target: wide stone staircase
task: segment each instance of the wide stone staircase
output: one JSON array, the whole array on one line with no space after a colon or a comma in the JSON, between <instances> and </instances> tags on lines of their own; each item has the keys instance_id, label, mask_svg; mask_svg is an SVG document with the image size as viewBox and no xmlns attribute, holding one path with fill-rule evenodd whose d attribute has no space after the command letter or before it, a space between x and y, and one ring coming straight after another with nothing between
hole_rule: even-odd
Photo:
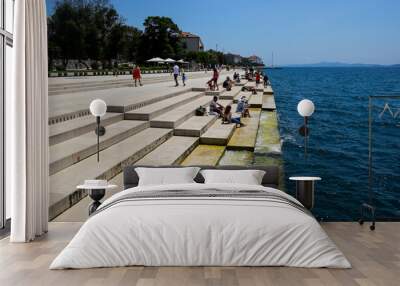
<instances>
[{"instance_id":1,"label":"wide stone staircase","mask_svg":"<svg viewBox=\"0 0 400 286\"><path fill-rule=\"evenodd\" d=\"M91 91L109 89L125 87L134 87L134 82L131 76L119 76L117 77L113 76L107 77L102 80L93 80L90 76L82 78L78 77L73 77L70 81L66 80L62 82L54 82L49 85L49 96L52 96L64 94L70 94L87 91ZM170 73L166 73L163 75L156 75L148 77L143 74L142 81L143 84L156 83L171 81L171 77L172 77ZM201 78L204 77L204 72L196 72L194 73L190 73L189 75L191 79Z\"/></svg>"},{"instance_id":2,"label":"wide stone staircase","mask_svg":"<svg viewBox=\"0 0 400 286\"><path fill-rule=\"evenodd\" d=\"M213 94L200 89L190 89L183 92L170 94L145 101L131 110L131 103L121 104L118 108L114 108L102 118L101 123L106 129L106 134L100 137L100 161L97 163L97 137L94 131L96 126L94 117L90 115L78 117L49 125L50 135L49 139L50 145L50 219L55 218L78 202L87 195L86 191L77 189L76 186L82 183L86 179L103 179L110 180L121 173L124 167L131 164L152 165L165 165L180 164L196 149L201 144L217 146L227 145L235 130L234 124L221 124L221 120L214 115L196 116L195 111L199 106L208 107L213 98ZM241 87L234 87L230 92L222 90L217 93L220 97L219 101L222 105L233 104L234 99L241 91ZM123 112L114 112L116 109Z\"/></svg>"}]
</instances>

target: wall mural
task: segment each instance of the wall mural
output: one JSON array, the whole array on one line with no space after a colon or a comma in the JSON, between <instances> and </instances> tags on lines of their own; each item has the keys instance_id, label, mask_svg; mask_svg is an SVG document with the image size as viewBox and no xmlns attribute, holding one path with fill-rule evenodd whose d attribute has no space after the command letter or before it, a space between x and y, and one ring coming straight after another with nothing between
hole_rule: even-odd
<instances>
[{"instance_id":1,"label":"wall mural","mask_svg":"<svg viewBox=\"0 0 400 286\"><path fill-rule=\"evenodd\" d=\"M312 176L323 179L317 185L313 214L320 220L357 220L360 216L359 206L361 201L368 201L367 192L359 192L360 186L367 187L368 177L366 111L366 96L382 90L399 90L399 73L388 68L380 70L373 68L337 69L315 68L293 68L264 65L260 56L234 53L222 42L208 46L210 36L206 30L186 31L184 24L171 17L146 15L138 25L136 10L122 12L120 1L62 1L47 1L48 31L50 161L50 218L56 218L86 197L88 191L76 188L87 180L101 179L120 187L109 192L121 191L123 167L134 164L149 165L205 165L276 166L279 170L279 188L295 196L297 183L288 179L292 177ZM400 126L400 106L389 98L374 109L374 120L382 122L374 125L374 135L380 148L376 148L376 165L380 186L390 186L390 194L379 200L385 207L380 207L378 215L387 219L400 219L400 212L395 211L398 204L393 191L400 181L390 170L387 153L395 153L396 146L389 148L382 147L383 143L394 144L392 139ZM315 105L315 113L295 108L307 98ZM396 129L376 130L377 126L389 124L389 119L394 120ZM103 108L88 108L95 99ZM258 46L259 53L270 54L265 47Z\"/></svg>"}]
</instances>

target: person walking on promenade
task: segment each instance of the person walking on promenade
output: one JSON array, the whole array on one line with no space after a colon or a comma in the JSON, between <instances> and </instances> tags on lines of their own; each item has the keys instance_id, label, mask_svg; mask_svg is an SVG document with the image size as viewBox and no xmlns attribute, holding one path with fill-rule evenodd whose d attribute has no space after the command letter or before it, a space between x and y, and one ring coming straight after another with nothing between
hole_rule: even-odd
<instances>
[{"instance_id":1,"label":"person walking on promenade","mask_svg":"<svg viewBox=\"0 0 400 286\"><path fill-rule=\"evenodd\" d=\"M182 76L182 80L183 86L186 86L186 78L187 80L186 75L183 69L182 70L181 72Z\"/></svg>"},{"instance_id":2,"label":"person walking on promenade","mask_svg":"<svg viewBox=\"0 0 400 286\"><path fill-rule=\"evenodd\" d=\"M178 79L179 74L180 76L180 69L178 65L176 63L173 68L173 72L175 83L175 87L179 86Z\"/></svg>"},{"instance_id":3,"label":"person walking on promenade","mask_svg":"<svg viewBox=\"0 0 400 286\"><path fill-rule=\"evenodd\" d=\"M137 87L137 81L139 81L140 86L142 86L141 79L141 71L139 66L137 66L139 65L135 66L132 72L133 80L134 78L135 87Z\"/></svg>"},{"instance_id":4,"label":"person walking on promenade","mask_svg":"<svg viewBox=\"0 0 400 286\"><path fill-rule=\"evenodd\" d=\"M256 83L257 88L260 83L261 77L259 72L256 72L255 75Z\"/></svg>"},{"instance_id":5,"label":"person walking on promenade","mask_svg":"<svg viewBox=\"0 0 400 286\"><path fill-rule=\"evenodd\" d=\"M219 73L216 67L214 67L213 70L213 76L212 80L214 85L214 90L219 90L218 83Z\"/></svg>"}]
</instances>

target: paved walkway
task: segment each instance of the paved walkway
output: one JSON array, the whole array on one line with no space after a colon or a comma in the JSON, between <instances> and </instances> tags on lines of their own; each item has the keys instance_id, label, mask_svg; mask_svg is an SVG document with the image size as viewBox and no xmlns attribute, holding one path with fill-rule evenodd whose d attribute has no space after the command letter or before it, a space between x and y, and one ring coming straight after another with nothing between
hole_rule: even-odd
<instances>
[{"instance_id":1,"label":"paved walkway","mask_svg":"<svg viewBox=\"0 0 400 286\"><path fill-rule=\"evenodd\" d=\"M133 104L153 98L164 96L173 92L183 91L195 87L205 87L207 79L211 77L211 73L206 73L204 77L193 79L188 76L186 87L180 86L176 88L172 77L168 74L171 78L171 81L144 85L141 87L125 87L110 89L89 91L50 96L49 99L49 118L65 114L69 114L78 111L87 110L91 101L97 98L103 99L107 104L117 106ZM220 80L221 82L227 75L232 76L233 71L229 73L225 71L221 73Z\"/></svg>"},{"instance_id":2,"label":"paved walkway","mask_svg":"<svg viewBox=\"0 0 400 286\"><path fill-rule=\"evenodd\" d=\"M80 76L58 77L49 77L49 86L60 84L67 84L81 82L85 83L89 82L104 81L112 81L117 80L132 79L132 75L120 75L118 76L109 75L105 76ZM145 79L168 78L168 77L172 78L171 73L157 73L153 74L142 74L142 78ZM212 73L210 70L206 73L203 71L196 72L185 72L189 78L192 76L199 76L212 77Z\"/></svg>"}]
</instances>

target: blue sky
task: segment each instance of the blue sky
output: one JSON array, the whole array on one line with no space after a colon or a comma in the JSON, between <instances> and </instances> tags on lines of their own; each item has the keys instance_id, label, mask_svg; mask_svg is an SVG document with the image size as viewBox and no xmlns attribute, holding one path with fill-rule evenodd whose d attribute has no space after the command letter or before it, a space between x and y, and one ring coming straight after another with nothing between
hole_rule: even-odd
<instances>
[{"instance_id":1,"label":"blue sky","mask_svg":"<svg viewBox=\"0 0 400 286\"><path fill-rule=\"evenodd\" d=\"M313 63L323 61L336 61L354 63L399 64L400 60L400 0L300 0L255 0L251 1L223 0L175 0L171 1L161 0L109 0L129 24L142 28L142 23L147 16L170 16L183 31L187 31L200 35L206 47L215 49L217 44L219 50L247 55L256 54L261 56L267 64L270 64L272 51L275 56L275 64L294 64ZM52 10L55 0L47 0L48 12Z\"/></svg>"}]
</instances>

